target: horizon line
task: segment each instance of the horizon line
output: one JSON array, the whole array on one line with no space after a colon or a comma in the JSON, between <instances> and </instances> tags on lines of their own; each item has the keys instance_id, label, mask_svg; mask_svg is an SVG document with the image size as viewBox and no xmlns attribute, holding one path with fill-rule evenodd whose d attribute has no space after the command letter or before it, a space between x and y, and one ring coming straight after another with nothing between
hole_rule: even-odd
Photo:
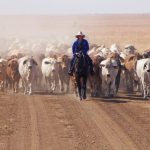
<instances>
[{"instance_id":1,"label":"horizon line","mask_svg":"<svg viewBox=\"0 0 150 150\"><path fill-rule=\"evenodd\" d=\"M87 15L150 15L150 11L149 13L69 13L71 14L63 13L38 13L40 14L36 13L30 13L32 14L24 13L18 13L8 14L6 13L7 14L0 13L0 16L49 16L53 15L60 16L73 16L77 15L75 16L80 15L78 16Z\"/></svg>"}]
</instances>

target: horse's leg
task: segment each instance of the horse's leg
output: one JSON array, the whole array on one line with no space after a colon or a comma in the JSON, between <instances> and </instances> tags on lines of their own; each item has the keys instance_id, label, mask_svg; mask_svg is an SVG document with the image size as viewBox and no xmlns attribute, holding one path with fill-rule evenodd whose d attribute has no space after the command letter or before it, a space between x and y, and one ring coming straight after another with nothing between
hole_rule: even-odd
<instances>
[{"instance_id":1,"label":"horse's leg","mask_svg":"<svg viewBox=\"0 0 150 150\"><path fill-rule=\"evenodd\" d=\"M83 99L86 99L86 87L87 77L83 77L83 83L82 87L83 85L82 90L82 92L83 96L82 94Z\"/></svg>"},{"instance_id":2,"label":"horse's leg","mask_svg":"<svg viewBox=\"0 0 150 150\"><path fill-rule=\"evenodd\" d=\"M76 81L78 89L78 93L79 93L80 100L82 100L81 88L81 84L80 77L76 77Z\"/></svg>"},{"instance_id":3,"label":"horse's leg","mask_svg":"<svg viewBox=\"0 0 150 150\"><path fill-rule=\"evenodd\" d=\"M94 90L93 78L90 74L89 76L89 80L90 86L90 91L92 93L90 93L92 97L94 94L94 92L95 88Z\"/></svg>"}]
</instances>

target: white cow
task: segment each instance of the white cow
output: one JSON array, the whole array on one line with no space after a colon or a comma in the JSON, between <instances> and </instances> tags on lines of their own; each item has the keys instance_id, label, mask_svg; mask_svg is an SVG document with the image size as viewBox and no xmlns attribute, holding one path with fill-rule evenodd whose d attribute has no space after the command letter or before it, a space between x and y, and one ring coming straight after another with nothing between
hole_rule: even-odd
<instances>
[{"instance_id":1,"label":"white cow","mask_svg":"<svg viewBox=\"0 0 150 150\"><path fill-rule=\"evenodd\" d=\"M45 78L46 86L47 90L51 93L53 93L56 89L59 83L59 79L58 68L57 60L54 58L46 57L48 58L44 58L42 62L42 66L41 66L43 77Z\"/></svg>"},{"instance_id":2,"label":"white cow","mask_svg":"<svg viewBox=\"0 0 150 150\"><path fill-rule=\"evenodd\" d=\"M117 61L109 58L105 60L100 63L100 67L102 67L102 90L104 94L106 97L115 96L116 94L116 87L115 85L116 77L118 73L118 68L119 70L118 66Z\"/></svg>"},{"instance_id":3,"label":"white cow","mask_svg":"<svg viewBox=\"0 0 150 150\"><path fill-rule=\"evenodd\" d=\"M136 49L133 45L129 44L130 45L126 45L124 48L124 52L126 55L135 54Z\"/></svg>"},{"instance_id":4,"label":"white cow","mask_svg":"<svg viewBox=\"0 0 150 150\"><path fill-rule=\"evenodd\" d=\"M104 48L101 50L102 56L102 57L107 58L107 57L111 52L108 48ZM101 55L100 54L100 56L101 56Z\"/></svg>"},{"instance_id":5,"label":"white cow","mask_svg":"<svg viewBox=\"0 0 150 150\"><path fill-rule=\"evenodd\" d=\"M120 54L120 50L121 51L118 45L115 43L116 44L112 44L110 48L110 50L112 53L116 53Z\"/></svg>"},{"instance_id":6,"label":"white cow","mask_svg":"<svg viewBox=\"0 0 150 150\"><path fill-rule=\"evenodd\" d=\"M32 58L34 57L24 56L26 57L23 57L18 60L19 64L19 72L21 76L22 80L22 82L24 89L24 94L28 94L31 95L32 93L33 87L34 85L37 72L37 65L38 65L36 61Z\"/></svg>"},{"instance_id":7,"label":"white cow","mask_svg":"<svg viewBox=\"0 0 150 150\"><path fill-rule=\"evenodd\" d=\"M139 76L139 81L141 85L142 95L143 93L144 99L148 99L146 98L148 97L150 93L149 94L150 86L150 58L145 58L147 59L142 59L137 61L136 70L138 78Z\"/></svg>"}]
</instances>

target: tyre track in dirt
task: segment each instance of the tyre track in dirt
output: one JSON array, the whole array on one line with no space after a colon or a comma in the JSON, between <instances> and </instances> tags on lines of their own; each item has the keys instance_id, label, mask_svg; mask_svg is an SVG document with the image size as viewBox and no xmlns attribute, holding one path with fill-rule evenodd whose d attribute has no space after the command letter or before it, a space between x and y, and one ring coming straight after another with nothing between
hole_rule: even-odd
<instances>
[{"instance_id":1,"label":"tyre track in dirt","mask_svg":"<svg viewBox=\"0 0 150 150\"><path fill-rule=\"evenodd\" d=\"M149 132L150 119L148 120L148 119L150 115L150 111L145 108L141 107L143 106L143 103L140 103L139 105L132 103L131 104L129 103L128 105L124 104L118 105L107 105L107 109L106 106L102 105L103 109L105 109L108 113L108 109L110 113L111 112L113 120L114 120L118 123L117 124L121 126L124 131L134 142L140 150L149 150L150 148L150 144L149 146L150 140L150 136L149 138L150 130ZM144 115L144 116L142 115L143 113ZM147 119L148 121L146 121Z\"/></svg>"},{"instance_id":2,"label":"tyre track in dirt","mask_svg":"<svg viewBox=\"0 0 150 150\"><path fill-rule=\"evenodd\" d=\"M44 96L32 96L32 99L29 100L32 100L34 105L37 117L37 125L39 130L39 134L40 138L39 139L40 142L39 149L42 150L40 149L45 150L57 150L62 149L56 134L55 135L55 130L57 130L55 126L54 125L54 121L53 116L51 119L48 115L46 111L46 109L44 105L43 104L42 99L45 99L46 97L47 96L42 97Z\"/></svg>"},{"instance_id":3,"label":"tyre track in dirt","mask_svg":"<svg viewBox=\"0 0 150 150\"><path fill-rule=\"evenodd\" d=\"M40 150L39 147L40 140L39 137L39 132L38 123L36 109L34 103L34 99L32 95L31 97L27 97L26 100L28 104L29 108L30 115L31 117L31 121L30 119L31 123L31 150Z\"/></svg>"},{"instance_id":4,"label":"tyre track in dirt","mask_svg":"<svg viewBox=\"0 0 150 150\"><path fill-rule=\"evenodd\" d=\"M31 146L31 127L32 125L31 120L31 116L29 107L28 102L25 96L21 94L13 95L9 96L13 99L17 99L16 100L18 104L16 112L17 112L16 121L16 127L17 131L10 137L9 142L9 150L29 150Z\"/></svg>"},{"instance_id":5,"label":"tyre track in dirt","mask_svg":"<svg viewBox=\"0 0 150 150\"><path fill-rule=\"evenodd\" d=\"M102 132L105 137L109 142L113 149L118 150L138 150L137 146L136 145L130 138L123 130L122 127L117 124L115 120L112 119L112 114L111 112L107 113L103 108L104 107L99 107L97 104L92 101L88 101L90 102L86 102L83 106L84 110L85 108L89 114L90 115L91 115L93 120L96 124L101 132ZM109 111L109 108L108 109Z\"/></svg>"},{"instance_id":6,"label":"tyre track in dirt","mask_svg":"<svg viewBox=\"0 0 150 150\"><path fill-rule=\"evenodd\" d=\"M76 101L76 100L69 96L62 96L56 99L55 102L57 105L57 109L60 109L61 107L61 115L57 115L60 114L57 110L56 115L60 121L59 125L57 125L58 129L57 127L56 133L60 135L60 132L61 134L61 136L59 136L59 139L63 146L63 149L78 149L82 150L86 149L89 150L93 149L94 150L99 149L104 150L109 149L111 150L111 148L108 142L102 134L97 129L95 125L84 110L82 110L81 105L81 103ZM67 135L71 132L73 134L70 136ZM61 132L59 130L63 130L64 128L65 132ZM51 103L49 102L53 103L52 99L51 101L47 102L47 103ZM66 134L66 137L62 135L63 135ZM70 126L71 130L67 128L69 128ZM68 143L72 143L71 145ZM48 106L48 104L47 104L47 108ZM59 103L59 107L58 105Z\"/></svg>"},{"instance_id":7,"label":"tyre track in dirt","mask_svg":"<svg viewBox=\"0 0 150 150\"><path fill-rule=\"evenodd\" d=\"M16 121L14 125L16 130L7 138L3 138L3 143L5 143L5 148L2 144L4 150L150 150L150 142L149 133L150 135L149 127L150 123L149 114L150 116L149 102L129 101L131 100L122 101L120 98L112 100L97 99L97 100L90 99L86 101L79 101L72 95L41 95L37 94L28 96L18 93L18 94L3 95L3 104L7 98L7 102L5 105L10 104L11 100L15 101L16 106L13 109L17 108L15 113L16 115ZM9 98L11 99L9 103Z\"/></svg>"}]
</instances>

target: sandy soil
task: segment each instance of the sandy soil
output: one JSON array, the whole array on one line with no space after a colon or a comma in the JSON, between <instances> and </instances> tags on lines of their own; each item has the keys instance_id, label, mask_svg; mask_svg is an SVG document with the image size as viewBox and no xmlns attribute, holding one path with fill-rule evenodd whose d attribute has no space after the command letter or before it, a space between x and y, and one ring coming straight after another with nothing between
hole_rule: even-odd
<instances>
[{"instance_id":1,"label":"sandy soil","mask_svg":"<svg viewBox=\"0 0 150 150\"><path fill-rule=\"evenodd\" d=\"M20 93L16 94L12 94L10 93L0 93L0 150L150 150L150 132L149 128L150 124L150 101L144 101L140 96L134 95L121 94L115 99L90 98L85 101L78 101L74 95L55 95L37 94L30 96L26 96Z\"/></svg>"}]
</instances>

